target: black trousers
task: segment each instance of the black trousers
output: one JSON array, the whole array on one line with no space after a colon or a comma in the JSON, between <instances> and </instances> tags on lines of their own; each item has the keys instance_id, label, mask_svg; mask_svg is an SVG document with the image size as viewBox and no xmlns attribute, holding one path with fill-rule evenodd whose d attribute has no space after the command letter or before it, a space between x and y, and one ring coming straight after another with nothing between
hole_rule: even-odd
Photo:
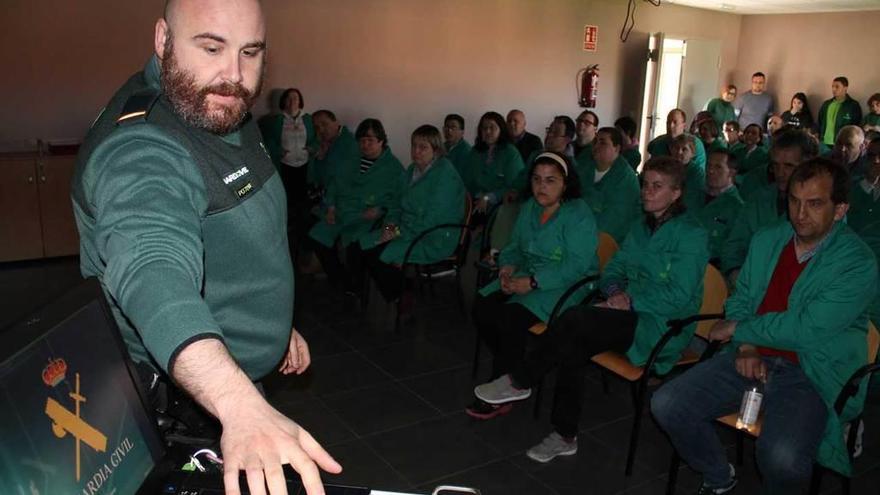
<instances>
[{"instance_id":1,"label":"black trousers","mask_svg":"<svg viewBox=\"0 0 880 495\"><path fill-rule=\"evenodd\" d=\"M523 364L512 372L513 381L523 387L530 387L538 384L545 374L558 364L551 421L557 433L568 439L577 435L579 418L582 410L585 371L591 357L605 351L625 352L632 345L638 320L636 312L602 308L587 305L572 307L563 313L535 347L528 354Z\"/></svg>"},{"instance_id":2,"label":"black trousers","mask_svg":"<svg viewBox=\"0 0 880 495\"><path fill-rule=\"evenodd\" d=\"M388 243L368 249L362 249L359 245L355 245L356 251L352 254L359 258L360 262L366 271L375 282L381 294L386 301L392 302L400 298L404 289L405 278L402 269L388 263L383 262L380 257Z\"/></svg>"},{"instance_id":3,"label":"black trousers","mask_svg":"<svg viewBox=\"0 0 880 495\"><path fill-rule=\"evenodd\" d=\"M499 291L484 297L478 295L474 303L472 314L473 320L482 339L490 349L493 355L492 370L492 380L511 371L522 365L525 354L526 346L531 335L528 331L529 327L541 320L524 306L517 303L507 303L511 296Z\"/></svg>"},{"instance_id":4,"label":"black trousers","mask_svg":"<svg viewBox=\"0 0 880 495\"><path fill-rule=\"evenodd\" d=\"M340 258L336 246L328 247L310 238L308 245L318 258L331 284L338 289L359 293L363 286L364 270L359 247L355 242L344 248L345 263Z\"/></svg>"}]
</instances>

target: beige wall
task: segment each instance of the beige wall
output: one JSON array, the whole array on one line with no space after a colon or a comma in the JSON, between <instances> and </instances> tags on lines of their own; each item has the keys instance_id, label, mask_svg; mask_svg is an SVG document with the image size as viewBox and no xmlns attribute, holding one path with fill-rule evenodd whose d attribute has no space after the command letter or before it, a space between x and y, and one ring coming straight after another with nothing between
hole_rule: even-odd
<instances>
[{"instance_id":1,"label":"beige wall","mask_svg":"<svg viewBox=\"0 0 880 495\"><path fill-rule=\"evenodd\" d=\"M658 9L639 1L635 29L625 45L617 39L627 6L623 0L337 0L314 1L265 0L271 51L266 90L293 85L302 88L308 109L331 108L352 128L363 117L374 116L386 122L395 151L404 160L408 159L408 134L420 123L440 124L443 114L456 111L466 116L469 140L473 138L474 119L490 108L503 113L516 106L527 112L530 129L540 135L553 114L577 114L574 73L586 64L600 63L601 73L598 113L604 124L625 113L636 116L640 106L647 32L664 31L670 35L722 40L722 80L735 68L741 16L666 5ZM0 83L4 96L0 122L0 141L34 138L80 138L109 96L151 54L152 26L161 9L161 0L146 2L39 0L13 0L5 2L0 61L6 72ZM587 53L581 50L583 24L599 25L599 52ZM262 101L255 113L264 113L267 105Z\"/></svg>"},{"instance_id":2,"label":"beige wall","mask_svg":"<svg viewBox=\"0 0 880 495\"><path fill-rule=\"evenodd\" d=\"M867 111L866 100L872 94L880 91L880 70L877 65L875 52L880 41L877 27L880 23L880 10L848 13L789 15L743 16L739 45L739 60L733 82L743 91L748 89L751 74L757 71L766 72L768 79L768 91L776 97L778 110L788 110L792 94L800 91L806 93L815 119L822 102L832 96L830 88L833 77L844 75L850 80L849 94L860 102L863 112Z\"/></svg>"}]
</instances>

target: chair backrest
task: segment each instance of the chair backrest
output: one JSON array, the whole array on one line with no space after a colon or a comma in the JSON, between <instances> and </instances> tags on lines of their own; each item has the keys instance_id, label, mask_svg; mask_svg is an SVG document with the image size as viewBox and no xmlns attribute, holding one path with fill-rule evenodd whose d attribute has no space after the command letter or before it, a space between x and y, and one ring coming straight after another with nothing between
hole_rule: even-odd
<instances>
[{"instance_id":1,"label":"chair backrest","mask_svg":"<svg viewBox=\"0 0 880 495\"><path fill-rule=\"evenodd\" d=\"M605 232L599 232L599 239L597 253L599 260L599 270L601 272L619 248L618 244L612 236Z\"/></svg>"},{"instance_id":2,"label":"chair backrest","mask_svg":"<svg viewBox=\"0 0 880 495\"><path fill-rule=\"evenodd\" d=\"M707 265L704 277L704 286L702 304L699 313L705 314L724 313L724 303L728 295L727 286L724 278L718 269L711 265ZM717 320L705 320L697 323L697 327L695 333L702 338L707 339L710 330Z\"/></svg>"},{"instance_id":3,"label":"chair backrest","mask_svg":"<svg viewBox=\"0 0 880 495\"><path fill-rule=\"evenodd\" d=\"M458 265L463 266L466 261L468 250L470 246L470 226L473 213L473 201L470 193L466 191L465 194L465 214L462 223L463 227L462 227L458 243L454 252L454 256Z\"/></svg>"},{"instance_id":4,"label":"chair backrest","mask_svg":"<svg viewBox=\"0 0 880 495\"><path fill-rule=\"evenodd\" d=\"M873 322L869 321L868 326L867 344L868 350L868 363L874 363L877 357L878 351L880 348L880 334Z\"/></svg>"}]
</instances>

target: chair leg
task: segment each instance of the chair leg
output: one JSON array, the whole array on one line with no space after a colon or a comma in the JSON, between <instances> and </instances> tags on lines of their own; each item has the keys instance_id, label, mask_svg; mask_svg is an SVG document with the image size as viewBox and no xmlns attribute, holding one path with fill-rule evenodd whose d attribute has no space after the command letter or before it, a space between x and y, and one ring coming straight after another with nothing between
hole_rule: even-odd
<instances>
[{"instance_id":1,"label":"chair leg","mask_svg":"<svg viewBox=\"0 0 880 495\"><path fill-rule=\"evenodd\" d=\"M635 457L637 449L641 425L641 420L643 415L644 401L646 393L646 386L634 386L634 414L633 423L630 436L630 440L625 469L625 476L631 476Z\"/></svg>"},{"instance_id":2,"label":"chair leg","mask_svg":"<svg viewBox=\"0 0 880 495\"><path fill-rule=\"evenodd\" d=\"M669 470L668 474L666 495L674 495L677 482L677 477L680 466L680 458L677 453L674 449L671 457Z\"/></svg>"},{"instance_id":3,"label":"chair leg","mask_svg":"<svg viewBox=\"0 0 880 495\"><path fill-rule=\"evenodd\" d=\"M466 317L467 314L465 304L463 291L461 285L461 281L460 268L456 266L455 272L456 292L460 309L462 315Z\"/></svg>"},{"instance_id":4,"label":"chair leg","mask_svg":"<svg viewBox=\"0 0 880 495\"><path fill-rule=\"evenodd\" d=\"M538 419L540 415L540 407L542 400L544 380L542 377L536 386L535 401L533 408L533 415L534 419Z\"/></svg>"},{"instance_id":5,"label":"chair leg","mask_svg":"<svg viewBox=\"0 0 880 495\"><path fill-rule=\"evenodd\" d=\"M809 495L818 495L821 487L822 471L822 467L818 463L814 463L813 468L809 490Z\"/></svg>"}]
</instances>

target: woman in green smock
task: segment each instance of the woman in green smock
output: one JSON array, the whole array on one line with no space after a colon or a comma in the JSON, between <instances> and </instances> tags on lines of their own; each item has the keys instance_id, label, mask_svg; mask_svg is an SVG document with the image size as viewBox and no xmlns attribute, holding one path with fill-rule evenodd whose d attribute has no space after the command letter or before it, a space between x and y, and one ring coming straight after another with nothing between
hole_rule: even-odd
<instances>
[{"instance_id":1,"label":"woman in green smock","mask_svg":"<svg viewBox=\"0 0 880 495\"><path fill-rule=\"evenodd\" d=\"M326 207L323 218L309 232L315 251L332 285L354 292L361 286L352 276L352 271L346 271L338 257L335 244L338 239L344 249L374 226L389 209L398 203L399 181L404 170L400 162L392 153L387 144L387 135L381 122L376 119L365 119L358 127L355 134L361 151L361 161L348 163L336 170L328 185L324 199ZM347 264L355 266L359 261L349 253L345 253Z\"/></svg>"},{"instance_id":2,"label":"woman in green smock","mask_svg":"<svg viewBox=\"0 0 880 495\"><path fill-rule=\"evenodd\" d=\"M574 283L587 275L598 271L597 257L598 233L591 210L580 198L580 184L571 160L559 153L546 152L539 155L532 164L529 175L531 196L522 205L509 243L499 254L499 278L480 290L473 308L474 323L482 339L493 352L492 378L497 377L512 370L523 358L530 327L537 322L546 322L559 297ZM510 408L496 407L478 400L465 411L474 418L487 419L506 412Z\"/></svg>"},{"instance_id":3,"label":"woman in green smock","mask_svg":"<svg viewBox=\"0 0 880 495\"><path fill-rule=\"evenodd\" d=\"M686 186L683 193L683 200L686 207L690 210L696 210L703 204L705 192L705 169L697 164L695 159L696 153L697 140L693 135L687 134L682 134L671 141L670 148L671 156L686 166Z\"/></svg>"},{"instance_id":4,"label":"woman in green smock","mask_svg":"<svg viewBox=\"0 0 880 495\"><path fill-rule=\"evenodd\" d=\"M741 195L745 198L772 182L769 173L769 153L762 143L762 129L756 124L749 124L743 132L743 146L738 147L735 151L739 167L736 181Z\"/></svg>"},{"instance_id":5,"label":"woman in green smock","mask_svg":"<svg viewBox=\"0 0 880 495\"><path fill-rule=\"evenodd\" d=\"M704 273L708 259L706 231L686 212L683 200L686 173L682 164L671 157L654 157L645 164L642 189L643 220L633 224L622 246L604 269L599 286L606 300L593 305L578 305L566 310L526 357L525 362L510 373L475 388L477 398L496 407L509 407L510 402L527 398L545 374L558 364L553 412L551 418L554 430L544 441L528 450L526 455L539 462L547 462L559 455L573 455L577 450L578 423L581 413L585 369L591 357L605 351L625 352L632 364L643 365L655 344L667 330L666 321L696 313L701 305ZM693 334L686 329L681 335L670 340L656 362L656 372L665 374L673 365Z\"/></svg>"},{"instance_id":6,"label":"woman in green smock","mask_svg":"<svg viewBox=\"0 0 880 495\"><path fill-rule=\"evenodd\" d=\"M478 221L494 205L504 200L506 192L516 190L516 181L524 167L521 156L511 141L504 118L496 112L487 112L480 118L476 140L466 165L460 172L465 185L472 197Z\"/></svg>"},{"instance_id":7,"label":"woman in green smock","mask_svg":"<svg viewBox=\"0 0 880 495\"><path fill-rule=\"evenodd\" d=\"M414 131L411 138L411 152L413 161L397 183L399 201L389 209L381 226L360 236L354 256L362 261L387 302L400 298L403 285L403 275L400 267L409 246L420 233L440 224L459 223L464 222L466 190L454 166L444 155L444 148L439 129L433 126L423 125ZM439 229L419 241L411 253L409 262L421 264L437 262L453 254L458 242L461 228Z\"/></svg>"}]
</instances>

